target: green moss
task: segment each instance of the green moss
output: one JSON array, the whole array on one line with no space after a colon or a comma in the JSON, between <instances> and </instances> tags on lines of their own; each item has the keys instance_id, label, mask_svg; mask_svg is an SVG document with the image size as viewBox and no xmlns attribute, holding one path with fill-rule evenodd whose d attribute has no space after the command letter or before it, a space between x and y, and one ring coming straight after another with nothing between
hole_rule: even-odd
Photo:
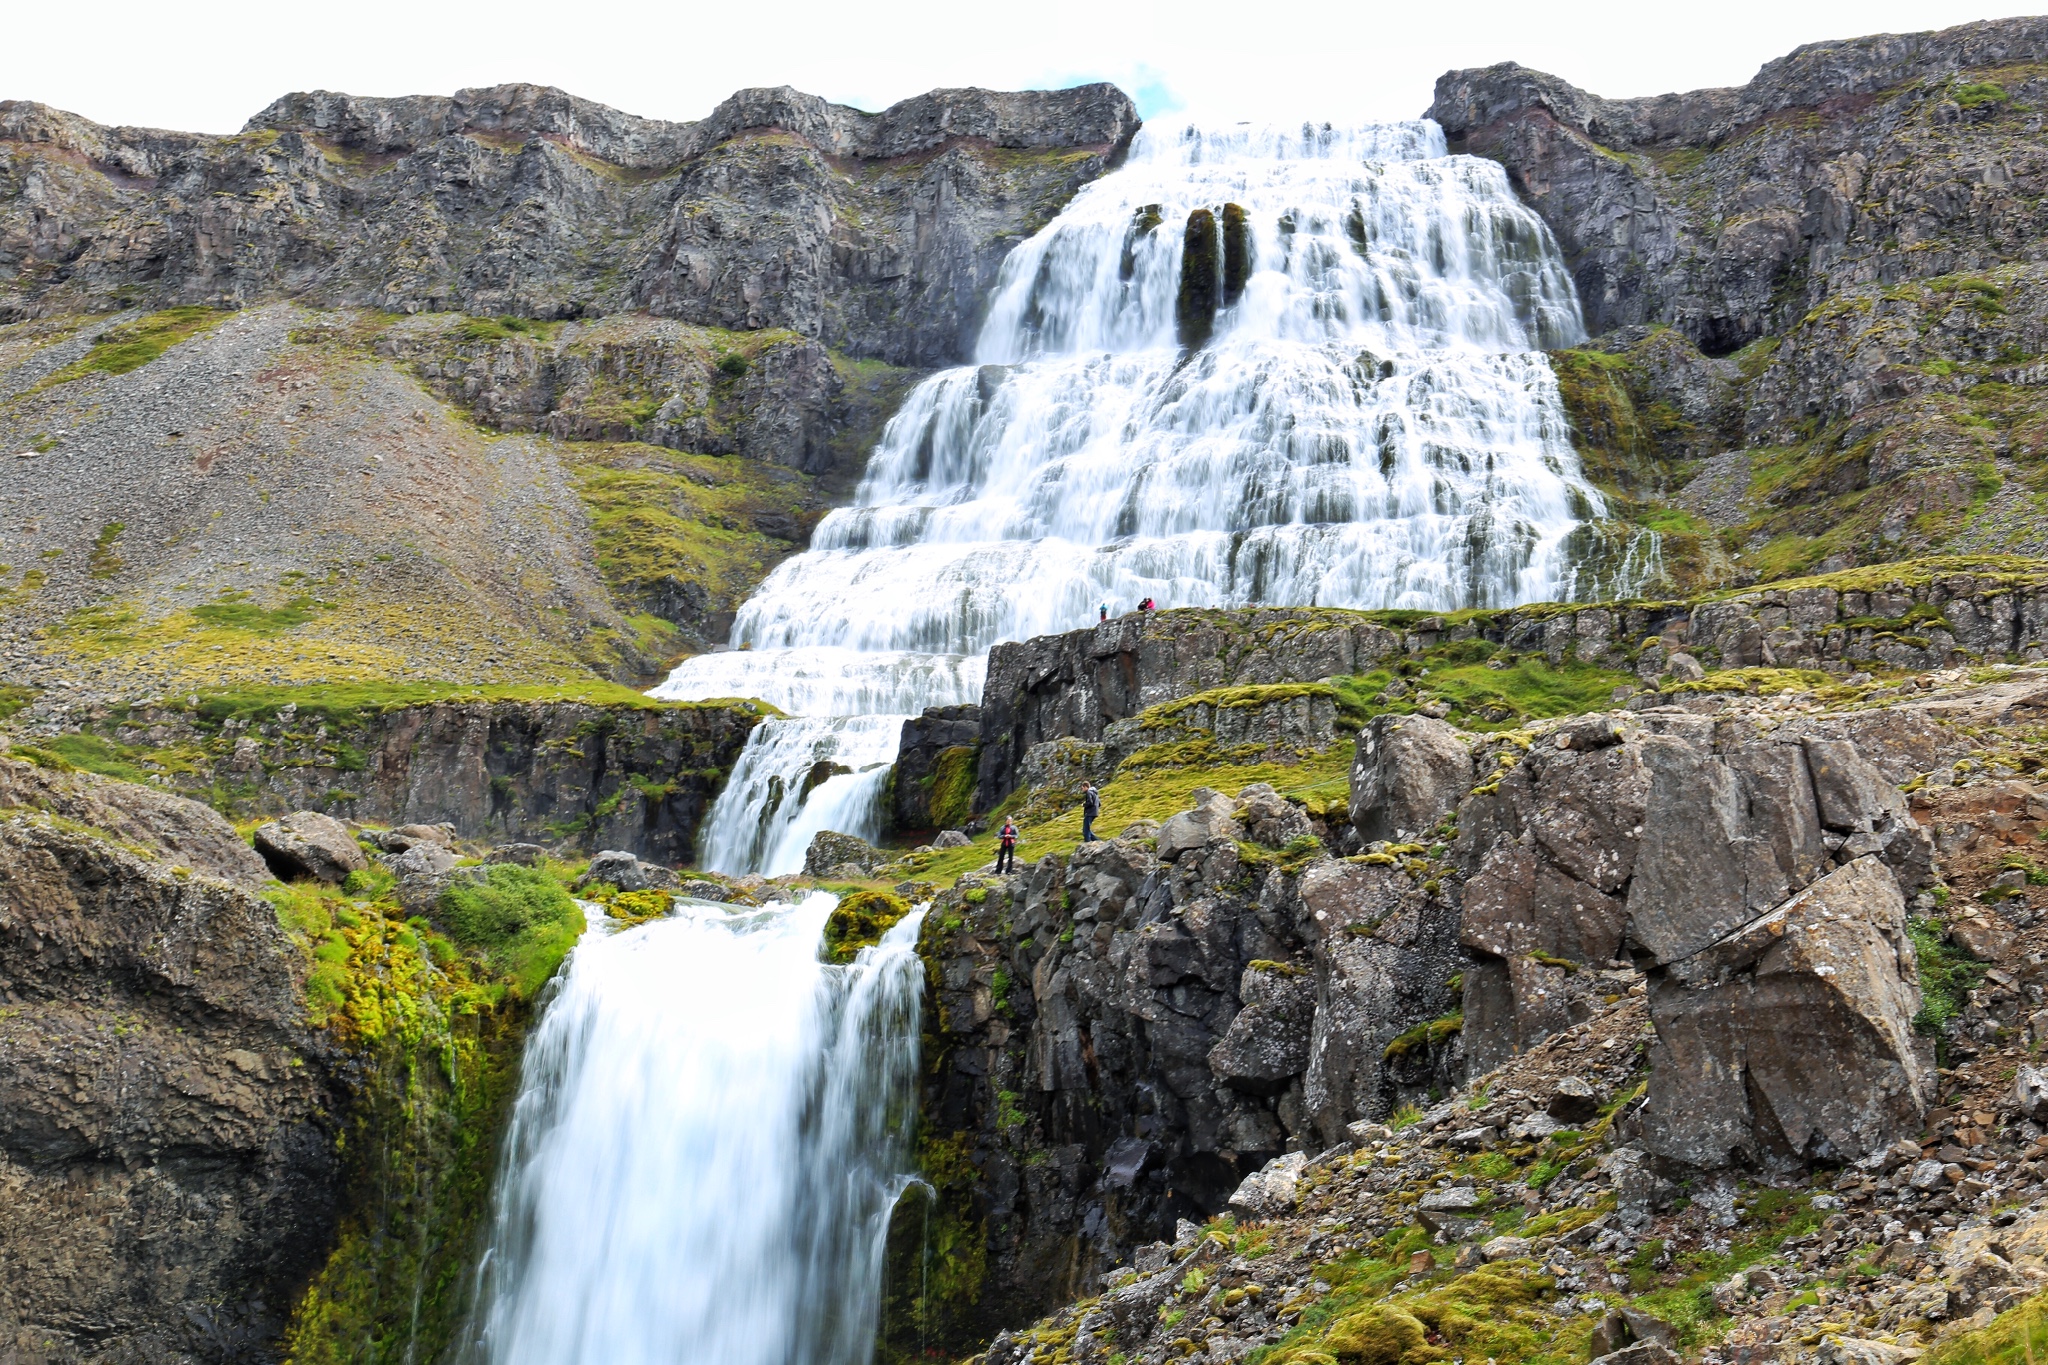
<instances>
[{"instance_id":1,"label":"green moss","mask_svg":"<svg viewBox=\"0 0 2048 1365\"><path fill-rule=\"evenodd\" d=\"M173 346L214 327L229 315L223 311L202 307L182 307L165 310L112 328L99 335L86 355L49 375L36 387L46 388L80 379L92 373L123 375L151 362Z\"/></svg>"},{"instance_id":2,"label":"green moss","mask_svg":"<svg viewBox=\"0 0 2048 1365\"><path fill-rule=\"evenodd\" d=\"M1972 81L1953 88L1952 97L1961 108L1970 109L1992 104L2005 102L2008 98L2006 90L2000 85L1984 81Z\"/></svg>"},{"instance_id":3,"label":"green moss","mask_svg":"<svg viewBox=\"0 0 2048 1365\"><path fill-rule=\"evenodd\" d=\"M299 1365L439 1359L464 1319L480 1222L488 1214L490 1181L500 1133L516 1089L520 1041L529 1017L527 1001L431 931L422 920L404 921L394 904L351 905L331 889L297 887L274 890L280 921L313 958L307 998L312 1015L349 1059L354 1093L337 1146L349 1175L335 1247L292 1309L282 1342L284 1357Z\"/></svg>"},{"instance_id":4,"label":"green moss","mask_svg":"<svg viewBox=\"0 0 2048 1365\"><path fill-rule=\"evenodd\" d=\"M88 573L91 578L104 580L116 576L123 566L123 562L115 551L116 543L125 529L124 523L110 522L103 526L96 538L93 549L88 558Z\"/></svg>"},{"instance_id":5,"label":"green moss","mask_svg":"<svg viewBox=\"0 0 2048 1365\"><path fill-rule=\"evenodd\" d=\"M34 702L40 691L32 686L16 684L0 684L0 722L3 722Z\"/></svg>"},{"instance_id":6,"label":"green moss","mask_svg":"<svg viewBox=\"0 0 2048 1365\"><path fill-rule=\"evenodd\" d=\"M247 592L236 591L224 594L217 600L191 609L193 617L210 627L242 631L258 635L274 635L310 621L321 604L308 595L295 596L276 608L265 609L248 600Z\"/></svg>"},{"instance_id":7,"label":"green moss","mask_svg":"<svg viewBox=\"0 0 2048 1365\"><path fill-rule=\"evenodd\" d=\"M1463 1017L1462 1010L1457 1010L1409 1029L1398 1036L1386 1045L1383 1054L1386 1059L1393 1060L1406 1056L1410 1052L1444 1043L1462 1031Z\"/></svg>"},{"instance_id":8,"label":"green moss","mask_svg":"<svg viewBox=\"0 0 2048 1365\"><path fill-rule=\"evenodd\" d=\"M503 978L518 995L530 998L557 968L586 926L583 913L569 894L545 870L498 863L487 868L482 883L458 882L445 889L435 909L456 944L479 955L495 975Z\"/></svg>"},{"instance_id":9,"label":"green moss","mask_svg":"<svg viewBox=\"0 0 2048 1365\"><path fill-rule=\"evenodd\" d=\"M464 342L477 343L501 341L521 337L544 341L551 336L558 324L510 316L491 318L469 318L456 325L454 334Z\"/></svg>"},{"instance_id":10,"label":"green moss","mask_svg":"<svg viewBox=\"0 0 2048 1365\"><path fill-rule=\"evenodd\" d=\"M842 898L828 918L824 932L824 960L831 963L844 964L853 962L860 949L875 945L887 930L904 917L909 908L904 900L889 892L865 890L854 892Z\"/></svg>"},{"instance_id":11,"label":"green moss","mask_svg":"<svg viewBox=\"0 0 2048 1365\"><path fill-rule=\"evenodd\" d=\"M1204 207L1190 212L1185 228L1181 272L1176 301L1176 330L1180 345L1190 351L1206 345L1213 331L1221 272L1217 224L1215 214Z\"/></svg>"},{"instance_id":12,"label":"green moss","mask_svg":"<svg viewBox=\"0 0 2048 1365\"><path fill-rule=\"evenodd\" d=\"M976 746L951 746L938 753L927 780L928 786L927 808L933 829L957 828L965 824L972 814L980 749Z\"/></svg>"}]
</instances>

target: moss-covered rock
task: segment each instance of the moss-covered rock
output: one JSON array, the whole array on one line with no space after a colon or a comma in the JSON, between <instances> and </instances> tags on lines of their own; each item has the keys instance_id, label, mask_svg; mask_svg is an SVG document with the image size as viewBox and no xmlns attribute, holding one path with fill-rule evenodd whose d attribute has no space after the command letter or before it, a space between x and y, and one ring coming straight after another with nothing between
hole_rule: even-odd
<instances>
[{"instance_id":1,"label":"moss-covered rock","mask_svg":"<svg viewBox=\"0 0 2048 1365\"><path fill-rule=\"evenodd\" d=\"M1180 345L1189 350L1199 349L1211 338L1218 306L1221 277L1220 251L1216 216L1210 209L1200 208L1191 212L1185 225L1181 271L1176 300L1176 331Z\"/></svg>"},{"instance_id":2,"label":"moss-covered rock","mask_svg":"<svg viewBox=\"0 0 2048 1365\"><path fill-rule=\"evenodd\" d=\"M856 891L842 898L829 917L824 932L824 960L837 964L852 963L861 948L872 946L908 912L909 907L902 898L885 891Z\"/></svg>"}]
</instances>

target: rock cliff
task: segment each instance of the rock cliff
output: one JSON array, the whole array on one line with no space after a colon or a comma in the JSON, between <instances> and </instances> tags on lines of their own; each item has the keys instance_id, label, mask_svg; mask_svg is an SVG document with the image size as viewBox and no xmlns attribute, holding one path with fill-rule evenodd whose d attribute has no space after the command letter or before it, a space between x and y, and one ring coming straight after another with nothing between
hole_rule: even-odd
<instances>
[{"instance_id":1,"label":"rock cliff","mask_svg":"<svg viewBox=\"0 0 2048 1365\"><path fill-rule=\"evenodd\" d=\"M644 120L544 87L509 85L439 97L371 99L324 91L287 95L253 118L240 135L222 138L100 125L35 103L0 101L0 275L7 279L0 311L8 320L119 306L237 306L284 297L321 305L567 318L638 311L734 330L783 327L861 355L921 366L955 360L1003 253L1126 146L1138 123L1130 100L1108 85L1053 92L937 91L869 115L786 88L741 91L695 124Z\"/></svg>"}]
</instances>

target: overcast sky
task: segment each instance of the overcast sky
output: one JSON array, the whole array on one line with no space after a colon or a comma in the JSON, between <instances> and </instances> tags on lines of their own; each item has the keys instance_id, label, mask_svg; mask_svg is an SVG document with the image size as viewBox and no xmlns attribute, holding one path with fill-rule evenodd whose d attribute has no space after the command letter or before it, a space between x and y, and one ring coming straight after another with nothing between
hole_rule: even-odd
<instances>
[{"instance_id":1,"label":"overcast sky","mask_svg":"<svg viewBox=\"0 0 2048 1365\"><path fill-rule=\"evenodd\" d=\"M1104 79L1122 84L1148 116L1187 111L1222 117L1414 117L1428 105L1435 76L1448 68L1513 60L1553 72L1601 95L1626 96L1744 82L1763 62L1807 41L1921 29L2029 12L2024 8L1949 0L1728 0L1714 5L1521 0L1290 0L1174 0L1013 0L998 4L901 0L643 3L638 0L473 5L375 0L330 5L106 0L85 9L19 0L0 10L0 98L36 99L104 122L228 133L282 92L321 88L376 95L435 93L512 81L551 84L643 116L695 120L737 87L787 84L872 110L936 86L1047 87Z\"/></svg>"}]
</instances>

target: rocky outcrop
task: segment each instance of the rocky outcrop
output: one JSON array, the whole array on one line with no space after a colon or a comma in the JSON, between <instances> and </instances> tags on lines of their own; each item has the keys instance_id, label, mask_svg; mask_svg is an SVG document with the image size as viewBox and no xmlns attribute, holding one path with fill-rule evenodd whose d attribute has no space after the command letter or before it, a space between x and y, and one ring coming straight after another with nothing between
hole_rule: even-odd
<instances>
[{"instance_id":1,"label":"rocky outcrop","mask_svg":"<svg viewBox=\"0 0 2048 1365\"><path fill-rule=\"evenodd\" d=\"M253 887L268 881L271 874L264 862L219 813L199 803L139 785L7 759L0 759L0 811L33 812L91 830L140 856L201 875Z\"/></svg>"},{"instance_id":2,"label":"rocky outcrop","mask_svg":"<svg viewBox=\"0 0 2048 1365\"><path fill-rule=\"evenodd\" d=\"M378 711L328 711L291 704L208 721L172 707L134 709L124 735L154 744L197 738L213 756L211 787L241 808L274 811L316 807L328 814L371 824L449 823L462 838L621 850L666 863L691 862L700 823L763 712L751 703L612 705L577 702L448 702Z\"/></svg>"},{"instance_id":3,"label":"rocky outcrop","mask_svg":"<svg viewBox=\"0 0 2048 1365\"><path fill-rule=\"evenodd\" d=\"M1352 826L1364 840L1402 840L1423 835L1451 813L1473 785L1473 758L1463 736L1445 722L1422 716L1379 716L1359 733L1351 782L1350 814Z\"/></svg>"},{"instance_id":4,"label":"rocky outcrop","mask_svg":"<svg viewBox=\"0 0 2048 1365\"><path fill-rule=\"evenodd\" d=\"M907 834L962 826L972 814L979 746L981 742L981 710L975 705L928 708L904 723L891 784L892 822L898 831Z\"/></svg>"},{"instance_id":5,"label":"rocky outcrop","mask_svg":"<svg viewBox=\"0 0 2048 1365\"><path fill-rule=\"evenodd\" d=\"M1159 613L1132 613L1088 629L996 646L990 655L981 708L977 810L990 809L1018 784L1025 758L1033 746L1066 738L1099 743L1110 725L1156 705L1210 689L1302 681L1366 671L1401 649L1402 637L1360 612L1264 608L1235 611L1186 609Z\"/></svg>"},{"instance_id":6,"label":"rocky outcrop","mask_svg":"<svg viewBox=\"0 0 2048 1365\"><path fill-rule=\"evenodd\" d=\"M0 1351L31 1360L215 1360L264 1349L329 1246L343 1191L334 1138L342 1094L303 1024L304 961L267 903L235 885L140 857L30 811L0 821L0 1093ZM187 812L194 827L212 813Z\"/></svg>"},{"instance_id":7,"label":"rocky outcrop","mask_svg":"<svg viewBox=\"0 0 2048 1365\"><path fill-rule=\"evenodd\" d=\"M1452 149L1495 158L1559 240L1602 356L1559 353L1558 373L1588 472L1622 504L1676 500L1724 538L1678 535L1664 567L1693 582L1748 581L1798 568L1874 562L1945 548L2042 553L2048 531L2018 488L2042 405L2037 358L2048 310L2035 209L2048 168L2036 152L2036 110L2047 88L2048 22L2032 17L1810 45L1765 65L1745 87L1608 101L1512 63L1443 75L1429 114L1443 124Z\"/></svg>"},{"instance_id":8,"label":"rocky outcrop","mask_svg":"<svg viewBox=\"0 0 2048 1365\"><path fill-rule=\"evenodd\" d=\"M388 309L567 318L641 310L701 325L737 329L785 328L852 353L917 365L956 360L1006 249L1119 154L1138 125L1131 101L1108 85L1049 92L937 91L869 115L784 88L741 91L696 124L643 120L544 87L509 85L439 97L372 99L319 91L283 97L231 139L107 127L27 101L0 102L0 278L0 317L106 308L114 300L237 305L275 297Z\"/></svg>"},{"instance_id":9,"label":"rocky outcrop","mask_svg":"<svg viewBox=\"0 0 2048 1365\"><path fill-rule=\"evenodd\" d=\"M397 322L372 342L376 354L404 362L446 400L459 404L495 430L542 431L564 441L634 441L702 454L734 454L845 483L858 471L895 406L919 372L880 365L858 366L834 355L822 342L783 329L737 337L664 319L626 315L515 330L422 318ZM800 542L809 528L790 524L785 538Z\"/></svg>"},{"instance_id":10,"label":"rocky outcrop","mask_svg":"<svg viewBox=\"0 0 2048 1365\"><path fill-rule=\"evenodd\" d=\"M935 1142L964 1144L979 1175L964 1199L986 1242L988 1281L978 1312L1002 1320L1078 1286L1137 1244L1170 1233L1176 1220L1220 1213L1243 1179L1289 1149L1319 1150L1344 1138L1346 1124L1422 1095L1442 1078L1419 1049L1392 1048L1399 1035L1452 1009L1451 979L1459 968L1455 907L1391 866L1336 860L1300 842L1311 826L1300 808L1260 785L1231 798L1202 790L1149 841L1146 827L1045 859L1018 877L965 879L929 913L920 950L929 964L932 1050L924 1113Z\"/></svg>"}]
</instances>

